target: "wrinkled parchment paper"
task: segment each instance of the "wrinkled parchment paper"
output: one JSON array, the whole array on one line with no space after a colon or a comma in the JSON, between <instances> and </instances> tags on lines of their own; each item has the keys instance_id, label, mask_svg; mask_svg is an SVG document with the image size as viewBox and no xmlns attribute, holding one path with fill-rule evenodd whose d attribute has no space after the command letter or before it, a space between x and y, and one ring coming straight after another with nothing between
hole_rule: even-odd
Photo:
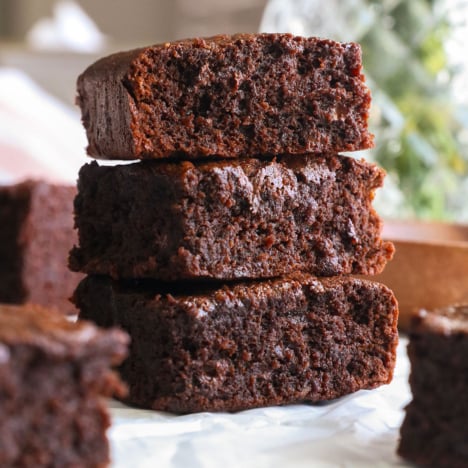
<instances>
[{"instance_id":1,"label":"wrinkled parchment paper","mask_svg":"<svg viewBox=\"0 0 468 468\"><path fill-rule=\"evenodd\" d=\"M382 467L407 466L396 454L400 425L404 416L403 408L411 398L408 382L409 365L406 353L407 340L401 337L398 349L397 365L392 383L372 391L361 391L331 403L316 405L297 405L249 410L233 414L221 413L201 413L190 415L178 416L166 413L133 409L112 400L109 404L113 421L109 434L114 468L163 468L263 468Z\"/></svg>"}]
</instances>

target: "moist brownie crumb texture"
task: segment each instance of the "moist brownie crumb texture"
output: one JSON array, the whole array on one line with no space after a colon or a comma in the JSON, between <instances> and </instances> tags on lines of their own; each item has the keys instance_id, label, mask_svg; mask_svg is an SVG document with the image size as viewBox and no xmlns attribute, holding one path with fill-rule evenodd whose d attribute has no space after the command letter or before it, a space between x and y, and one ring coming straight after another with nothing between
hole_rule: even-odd
<instances>
[{"instance_id":1,"label":"moist brownie crumb texture","mask_svg":"<svg viewBox=\"0 0 468 468\"><path fill-rule=\"evenodd\" d=\"M78 79L78 99L89 141L88 154L102 158L128 159L178 156L185 159L219 157L231 158L243 155L286 154L351 151L371 147L373 141L367 127L370 97L362 72L360 47L353 43L343 44L323 39L295 37L287 34L261 34L255 35L220 36L175 42L113 55L102 59L87 69Z\"/></svg>"},{"instance_id":2,"label":"moist brownie crumb texture","mask_svg":"<svg viewBox=\"0 0 468 468\"><path fill-rule=\"evenodd\" d=\"M162 289L150 282L134 282L131 286L117 283L106 277L88 277L80 285L76 294L76 300L84 318L93 320L103 326L120 326L130 331L133 339L131 355L121 368L123 379L129 383L129 402L137 406L181 413L200 411L232 411L261 406L309 401L315 402L333 399L360 389L372 389L391 380L395 359L397 308L392 292L381 284L347 277L318 278L308 275L208 288L191 293L187 286L178 285L176 289Z\"/></svg>"},{"instance_id":3,"label":"moist brownie crumb texture","mask_svg":"<svg viewBox=\"0 0 468 468\"><path fill-rule=\"evenodd\" d=\"M75 204L80 246L71 252L70 265L73 270L94 274L103 274L118 278L154 278L164 280L203 278L226 280L241 278L266 278L302 271L321 276L348 274L371 274L380 272L393 251L392 245L380 240L381 222L371 205L374 190L382 184L383 172L374 165L343 156L310 154L264 161L251 159L203 164L147 161L123 166L99 166L95 163L84 166L80 172L79 191Z\"/></svg>"},{"instance_id":4,"label":"moist brownie crumb texture","mask_svg":"<svg viewBox=\"0 0 468 468\"><path fill-rule=\"evenodd\" d=\"M360 46L313 38L295 37L289 34L252 34L186 40L115 54L93 64L78 78L78 101L87 133L89 154L97 158L141 160L128 165L101 166L93 162L81 168L74 208L79 243L70 251L69 268L88 275L76 290L73 299L83 317L105 326L119 326L131 335L130 355L119 369L130 390L125 401L136 406L183 413L201 411L232 411L268 405L329 400L365 388L372 388L391 381L395 359L397 306L391 291L376 283L349 278L350 274L374 274L380 272L393 255L393 245L381 240L381 220L371 205L375 190L382 185L384 172L373 164L338 154L373 146L367 125L370 97L362 72Z\"/></svg>"}]
</instances>

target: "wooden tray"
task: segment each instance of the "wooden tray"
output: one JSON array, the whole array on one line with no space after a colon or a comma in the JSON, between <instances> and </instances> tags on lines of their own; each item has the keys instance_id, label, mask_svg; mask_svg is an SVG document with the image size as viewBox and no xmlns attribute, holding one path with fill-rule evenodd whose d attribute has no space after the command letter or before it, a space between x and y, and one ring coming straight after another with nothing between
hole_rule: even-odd
<instances>
[{"instance_id":1,"label":"wooden tray","mask_svg":"<svg viewBox=\"0 0 468 468\"><path fill-rule=\"evenodd\" d=\"M448 305L453 303L468 302L468 225L443 224L442 223L387 221L384 226L383 237L394 242L396 250L393 260L387 265L383 273L372 278L387 285L394 291L400 305L400 316L399 323L402 330L407 327L410 315L416 310L423 308L431 309Z\"/></svg>"}]
</instances>

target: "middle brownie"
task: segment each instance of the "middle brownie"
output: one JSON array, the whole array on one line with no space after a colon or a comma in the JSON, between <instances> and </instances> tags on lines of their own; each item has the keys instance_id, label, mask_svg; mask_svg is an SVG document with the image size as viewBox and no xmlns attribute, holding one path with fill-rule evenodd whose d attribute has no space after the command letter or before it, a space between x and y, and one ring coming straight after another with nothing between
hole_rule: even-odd
<instances>
[{"instance_id":1,"label":"middle brownie","mask_svg":"<svg viewBox=\"0 0 468 468\"><path fill-rule=\"evenodd\" d=\"M81 168L75 205L75 224L78 230L79 243L70 254L70 267L73 271L109 275L115 279L128 278L152 278L164 280L176 280L196 278L212 278L226 280L241 278L267 278L303 271L319 276L379 273L393 254L393 245L380 239L381 221L371 205L375 189L382 185L384 172L375 165L338 155L304 155L270 160L248 159L207 163L144 161L128 165L99 166L95 161Z\"/></svg>"}]
</instances>

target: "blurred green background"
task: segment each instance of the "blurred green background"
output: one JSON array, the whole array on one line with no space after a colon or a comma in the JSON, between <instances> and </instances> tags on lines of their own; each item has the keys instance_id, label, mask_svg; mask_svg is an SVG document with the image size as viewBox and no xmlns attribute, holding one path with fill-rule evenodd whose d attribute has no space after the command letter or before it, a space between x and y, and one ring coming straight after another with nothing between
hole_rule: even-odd
<instances>
[{"instance_id":1,"label":"blurred green background","mask_svg":"<svg viewBox=\"0 0 468 468\"><path fill-rule=\"evenodd\" d=\"M468 110L461 97L455 94L454 79L463 72L454 60L450 62L448 48L454 28L446 2L438 0L417 0L394 2L381 2L370 0L369 4L377 10L372 26L360 39L362 46L366 69L373 88L379 111L373 122L377 138L377 145L373 156L393 177L403 196L399 212L400 216L451 220L468 219L468 193L466 189L468 168Z\"/></svg>"}]
</instances>

